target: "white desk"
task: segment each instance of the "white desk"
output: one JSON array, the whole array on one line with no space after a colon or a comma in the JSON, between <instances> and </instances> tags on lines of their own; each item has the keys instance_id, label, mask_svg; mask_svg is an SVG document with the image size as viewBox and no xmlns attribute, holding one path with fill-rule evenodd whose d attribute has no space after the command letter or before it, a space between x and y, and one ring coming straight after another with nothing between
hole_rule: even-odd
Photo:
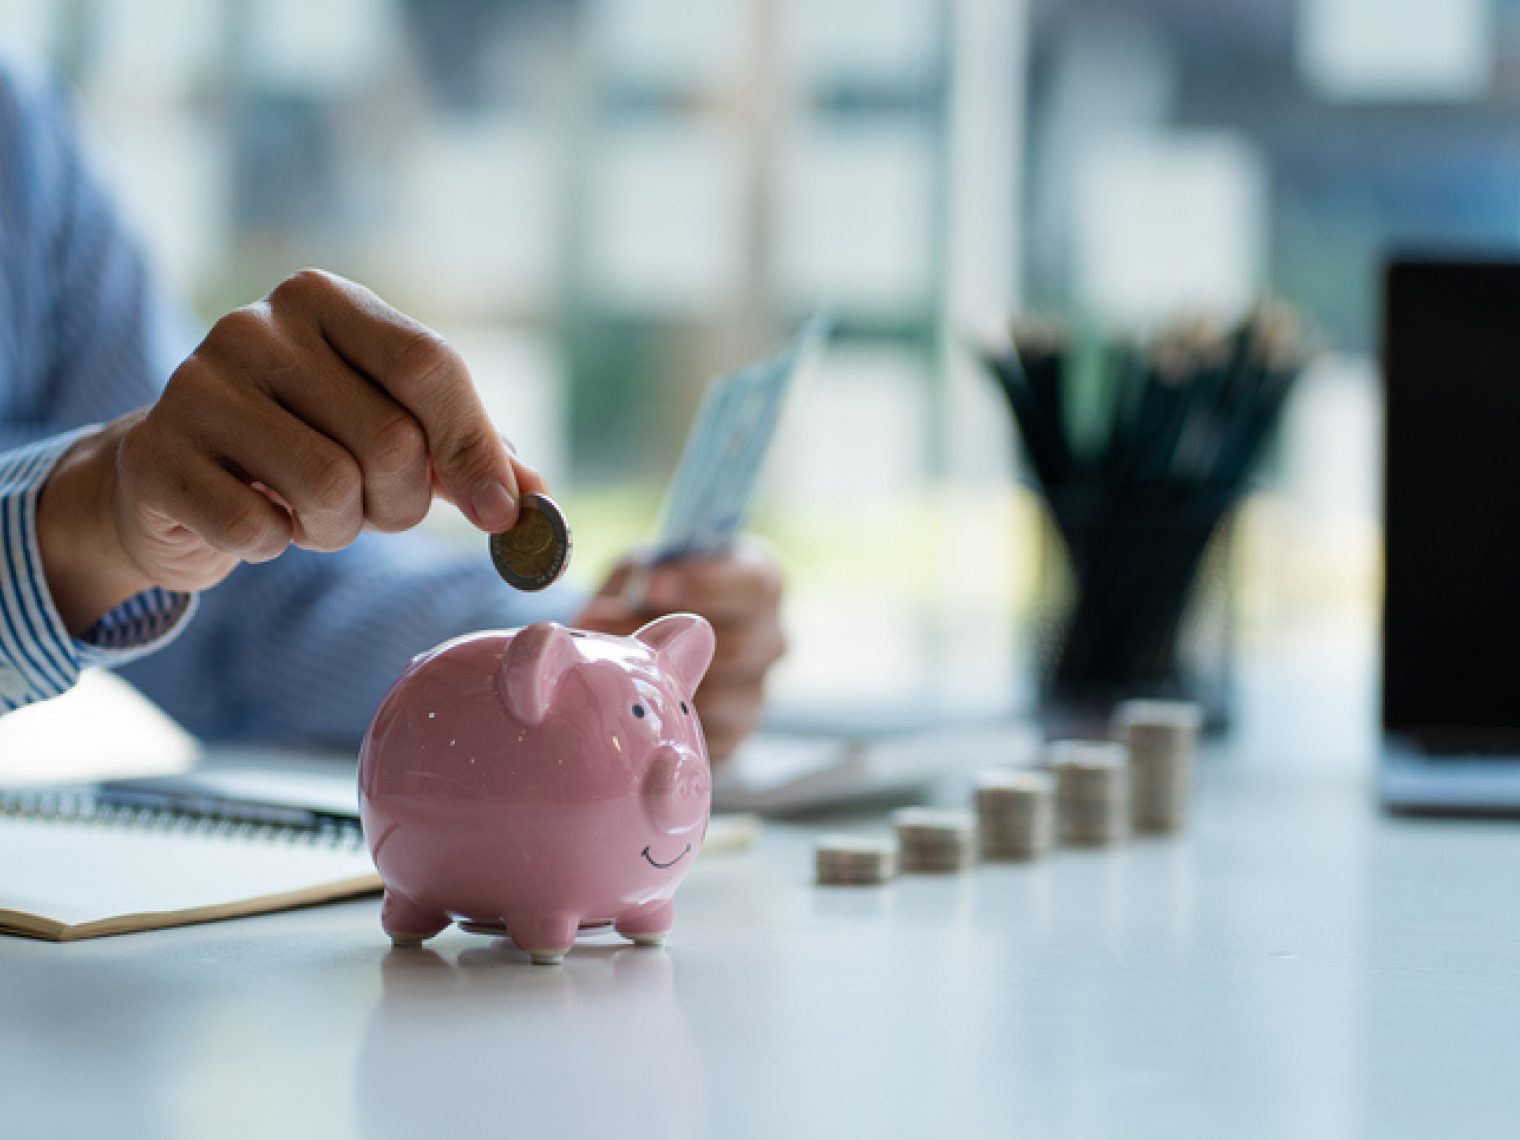
<instances>
[{"instance_id":1,"label":"white desk","mask_svg":"<svg viewBox=\"0 0 1520 1140\"><path fill-rule=\"evenodd\" d=\"M1375 815L1360 775L1272 771L1218 756L1209 763L1197 825L1184 840L1142 842L1108 854L1063 853L1035 866L986 868L960 880L905 879L885 890L819 890L810 884L809 831L769 825L757 851L697 865L679 897L680 915L669 951L580 946L561 968L534 967L501 944L451 931L422 952L389 952L369 901L176 931L60 946L0 938L0 1132L7 1136L211 1137L500 1135L766 1138L911 1136L1094 1137L1515 1137L1520 1121L1520 827L1498 824L1393 821Z\"/></svg>"}]
</instances>

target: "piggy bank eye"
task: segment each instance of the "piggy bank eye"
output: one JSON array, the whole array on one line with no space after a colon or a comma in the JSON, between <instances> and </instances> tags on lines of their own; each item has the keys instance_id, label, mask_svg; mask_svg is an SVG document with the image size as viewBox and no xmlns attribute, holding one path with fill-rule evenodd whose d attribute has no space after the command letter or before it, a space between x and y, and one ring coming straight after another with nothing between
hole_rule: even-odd
<instances>
[{"instance_id":1,"label":"piggy bank eye","mask_svg":"<svg viewBox=\"0 0 1520 1140\"><path fill-rule=\"evenodd\" d=\"M681 712L685 715L689 715L689 710L686 702L682 701L679 705Z\"/></svg>"},{"instance_id":2,"label":"piggy bank eye","mask_svg":"<svg viewBox=\"0 0 1520 1140\"><path fill-rule=\"evenodd\" d=\"M646 711L642 705L637 703L632 706L632 712L635 717L642 719L645 715Z\"/></svg>"}]
</instances>

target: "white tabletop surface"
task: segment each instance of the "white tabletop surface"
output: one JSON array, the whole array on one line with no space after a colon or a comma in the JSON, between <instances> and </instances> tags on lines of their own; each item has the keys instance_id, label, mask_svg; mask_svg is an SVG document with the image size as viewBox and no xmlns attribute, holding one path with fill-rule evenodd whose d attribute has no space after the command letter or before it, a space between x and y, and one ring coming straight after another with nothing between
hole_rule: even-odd
<instances>
[{"instance_id":1,"label":"white tabletop surface","mask_svg":"<svg viewBox=\"0 0 1520 1140\"><path fill-rule=\"evenodd\" d=\"M205 1137L503 1135L767 1138L907 1136L1132 1137L1514 1137L1520 1129L1520 827L1499 823L1398 821L1375 812L1364 772L1255 761L1235 751L1208 757L1194 826L1182 839L1141 841L1108 853L1064 852L1034 866L984 867L961 879L906 878L885 889L819 889L810 884L810 828L768 824L756 850L699 862L680 893L677 928L667 951L581 944L560 968L534 967L504 943L451 931L421 951L389 951L372 901L63 946L0 938L0 1132L7 1136Z\"/></svg>"}]
</instances>

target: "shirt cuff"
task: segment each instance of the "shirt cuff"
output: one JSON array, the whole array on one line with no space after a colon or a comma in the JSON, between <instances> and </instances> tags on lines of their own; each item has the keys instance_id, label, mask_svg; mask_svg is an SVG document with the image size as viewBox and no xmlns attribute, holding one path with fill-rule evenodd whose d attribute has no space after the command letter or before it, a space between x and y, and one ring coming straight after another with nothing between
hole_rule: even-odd
<instances>
[{"instance_id":1,"label":"shirt cuff","mask_svg":"<svg viewBox=\"0 0 1520 1140\"><path fill-rule=\"evenodd\" d=\"M74 685L82 669L93 665L118 666L161 647L178 634L193 613L197 601L193 595L153 589L126 601L101 619L79 640L70 635L48 590L37 534L36 511L42 488L59 460L94 425L0 455L0 713L58 695Z\"/></svg>"},{"instance_id":2,"label":"shirt cuff","mask_svg":"<svg viewBox=\"0 0 1520 1140\"><path fill-rule=\"evenodd\" d=\"M124 664L166 645L180 633L198 606L198 595L153 588L126 601L103 617L74 644L80 665L112 667Z\"/></svg>"}]
</instances>

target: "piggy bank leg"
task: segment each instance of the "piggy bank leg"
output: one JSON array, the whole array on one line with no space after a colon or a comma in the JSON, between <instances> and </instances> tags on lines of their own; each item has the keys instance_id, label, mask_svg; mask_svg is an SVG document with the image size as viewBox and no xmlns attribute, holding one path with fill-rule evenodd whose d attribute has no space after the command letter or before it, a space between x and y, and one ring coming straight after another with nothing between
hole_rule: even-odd
<instances>
[{"instance_id":1,"label":"piggy bank leg","mask_svg":"<svg viewBox=\"0 0 1520 1140\"><path fill-rule=\"evenodd\" d=\"M512 941L520 949L529 954L535 965L552 965L561 963L566 952L573 946L579 926L577 916L562 914L534 914L517 916L504 916L503 920Z\"/></svg>"},{"instance_id":2,"label":"piggy bank leg","mask_svg":"<svg viewBox=\"0 0 1520 1140\"><path fill-rule=\"evenodd\" d=\"M662 945L674 922L674 910L673 901L666 899L647 904L618 917L615 924L618 933L632 940L636 945L656 947Z\"/></svg>"},{"instance_id":3,"label":"piggy bank leg","mask_svg":"<svg viewBox=\"0 0 1520 1140\"><path fill-rule=\"evenodd\" d=\"M435 906L425 906L386 888L381 914L381 925L396 947L416 946L440 932L451 923L450 916Z\"/></svg>"}]
</instances>

